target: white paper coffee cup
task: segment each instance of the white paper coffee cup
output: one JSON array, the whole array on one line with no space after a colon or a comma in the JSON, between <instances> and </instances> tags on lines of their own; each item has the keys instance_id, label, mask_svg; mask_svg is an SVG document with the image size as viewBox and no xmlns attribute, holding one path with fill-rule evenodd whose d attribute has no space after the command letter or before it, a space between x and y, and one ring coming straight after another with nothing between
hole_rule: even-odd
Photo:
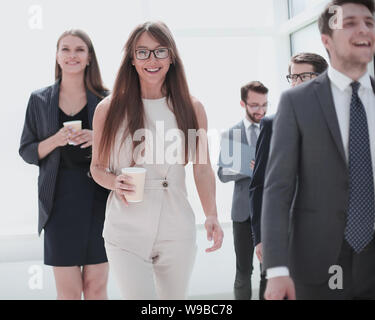
<instances>
[{"instance_id":1,"label":"white paper coffee cup","mask_svg":"<svg viewBox=\"0 0 375 320\"><path fill-rule=\"evenodd\" d=\"M125 174L132 177L131 184L135 185L135 189L133 194L129 195L126 195L126 199L128 202L135 203L143 201L146 172L146 168L134 167L129 167L127 168L122 168L121 170L122 174Z\"/></svg>"},{"instance_id":2,"label":"white paper coffee cup","mask_svg":"<svg viewBox=\"0 0 375 320\"><path fill-rule=\"evenodd\" d=\"M76 131L78 131L82 130L82 121L80 120L77 120L73 121L68 121L63 123L64 127L70 127ZM71 145L75 145L74 143L69 141L68 144Z\"/></svg>"}]
</instances>

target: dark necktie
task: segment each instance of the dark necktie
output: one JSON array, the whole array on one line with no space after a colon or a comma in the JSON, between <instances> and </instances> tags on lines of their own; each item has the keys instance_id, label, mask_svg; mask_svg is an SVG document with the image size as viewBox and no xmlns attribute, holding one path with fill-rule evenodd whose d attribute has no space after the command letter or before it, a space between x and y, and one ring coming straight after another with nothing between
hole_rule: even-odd
<instances>
[{"instance_id":1,"label":"dark necktie","mask_svg":"<svg viewBox=\"0 0 375 320\"><path fill-rule=\"evenodd\" d=\"M366 114L364 107L358 95L358 90L361 84L357 82L353 82L351 85L353 89L350 108L349 154L349 200L347 222L345 233L345 238L352 248L358 253L367 246L372 239L374 234L375 212L374 185L373 172L370 148L368 126Z\"/></svg>"}]
</instances>

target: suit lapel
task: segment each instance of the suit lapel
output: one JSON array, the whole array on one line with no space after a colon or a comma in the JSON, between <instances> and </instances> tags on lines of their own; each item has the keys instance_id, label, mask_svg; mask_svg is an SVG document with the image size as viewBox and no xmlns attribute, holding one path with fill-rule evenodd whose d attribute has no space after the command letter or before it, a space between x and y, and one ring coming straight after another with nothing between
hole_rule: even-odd
<instances>
[{"instance_id":1,"label":"suit lapel","mask_svg":"<svg viewBox=\"0 0 375 320\"><path fill-rule=\"evenodd\" d=\"M330 81L327 72L320 77L315 80L315 93L319 101L319 104L324 115L329 129L334 140L338 150L345 164L347 164L347 162L342 140L341 134L338 121L333 98Z\"/></svg>"},{"instance_id":2,"label":"suit lapel","mask_svg":"<svg viewBox=\"0 0 375 320\"><path fill-rule=\"evenodd\" d=\"M48 114L48 135L51 135L56 133L59 129L59 96L60 86L60 82L58 79L52 87L51 95L47 112Z\"/></svg>"}]
</instances>

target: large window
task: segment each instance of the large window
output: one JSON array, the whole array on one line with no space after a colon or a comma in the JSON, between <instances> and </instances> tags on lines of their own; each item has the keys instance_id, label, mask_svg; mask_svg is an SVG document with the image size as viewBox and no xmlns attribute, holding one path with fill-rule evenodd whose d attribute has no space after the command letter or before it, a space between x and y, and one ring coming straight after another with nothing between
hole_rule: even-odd
<instances>
[{"instance_id":1,"label":"large window","mask_svg":"<svg viewBox=\"0 0 375 320\"><path fill-rule=\"evenodd\" d=\"M321 41L321 38L317 22L319 16L328 2L328 0L288 0L289 12L288 31L290 39L290 52L292 56L298 53L305 52L309 52L319 54L328 60L328 55Z\"/></svg>"},{"instance_id":2,"label":"large window","mask_svg":"<svg viewBox=\"0 0 375 320\"><path fill-rule=\"evenodd\" d=\"M308 0L288 0L289 4L289 14L290 18L291 18L303 12L307 7L309 2L312 2Z\"/></svg>"},{"instance_id":3,"label":"large window","mask_svg":"<svg viewBox=\"0 0 375 320\"><path fill-rule=\"evenodd\" d=\"M312 8L322 3L329 2L325 0L288 0L289 10L289 17L292 18L300 14L305 13L311 9Z\"/></svg>"},{"instance_id":4,"label":"large window","mask_svg":"<svg viewBox=\"0 0 375 320\"><path fill-rule=\"evenodd\" d=\"M321 41L321 38L317 23L315 22L297 31L292 33L290 37L291 39L291 51L292 55L303 52L309 52L319 54L324 57L328 62L328 55Z\"/></svg>"}]
</instances>

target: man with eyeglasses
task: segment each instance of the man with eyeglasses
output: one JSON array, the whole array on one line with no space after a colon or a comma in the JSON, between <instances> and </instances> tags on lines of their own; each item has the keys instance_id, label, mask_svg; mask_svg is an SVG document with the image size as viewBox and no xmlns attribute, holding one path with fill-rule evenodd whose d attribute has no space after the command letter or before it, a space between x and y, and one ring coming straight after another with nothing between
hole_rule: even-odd
<instances>
[{"instance_id":1,"label":"man with eyeglasses","mask_svg":"<svg viewBox=\"0 0 375 320\"><path fill-rule=\"evenodd\" d=\"M263 188L264 184L266 167L268 159L271 141L274 116L268 116L263 119L260 125L261 129L257 145L253 177L250 186L250 208L252 227L253 241L255 248L255 252L261 264L263 260L262 255L261 228L261 215L263 195ZM292 57L289 67L289 73L286 77L292 88L316 77L327 69L328 65L325 59L319 55L312 53L301 53Z\"/></svg>"},{"instance_id":2,"label":"man with eyeglasses","mask_svg":"<svg viewBox=\"0 0 375 320\"><path fill-rule=\"evenodd\" d=\"M261 82L253 81L241 88L241 99L240 104L245 112L245 116L242 121L227 131L223 133L222 138L218 174L219 179L224 183L234 181L234 188L231 212L231 216L233 221L233 231L234 245L236 257L236 272L234 286L234 296L236 300L250 300L252 297L252 290L251 279L253 268L253 262L254 246L252 240L250 214L250 206L248 196L248 192L252 174L251 162L255 157L255 150L259 132L259 124L267 112L268 102L268 90ZM226 165L224 159L229 157L230 153L234 164L240 163L240 165ZM265 287L265 278L263 275L260 284L260 291L264 293Z\"/></svg>"}]
</instances>

